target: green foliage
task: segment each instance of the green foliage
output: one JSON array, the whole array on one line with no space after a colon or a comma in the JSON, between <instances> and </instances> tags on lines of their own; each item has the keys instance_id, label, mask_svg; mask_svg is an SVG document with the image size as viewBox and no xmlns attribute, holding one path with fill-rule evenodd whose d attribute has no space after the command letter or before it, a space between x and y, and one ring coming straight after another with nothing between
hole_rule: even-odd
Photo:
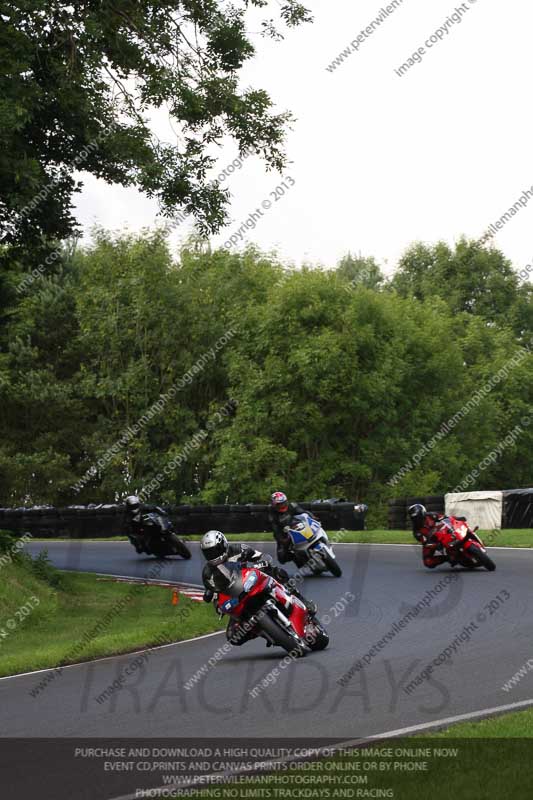
<instances>
[{"instance_id":1,"label":"green foliage","mask_svg":"<svg viewBox=\"0 0 533 800\"><path fill-rule=\"evenodd\" d=\"M37 556L31 557L24 553L24 558L28 567L37 579L46 583L55 590L63 590L65 586L64 574L53 566L49 558L47 550L43 550Z\"/></svg>"},{"instance_id":2,"label":"green foliage","mask_svg":"<svg viewBox=\"0 0 533 800\"><path fill-rule=\"evenodd\" d=\"M16 538L13 533L8 531L0 530L0 556L7 553L10 553L12 549L16 542Z\"/></svg>"},{"instance_id":3,"label":"green foliage","mask_svg":"<svg viewBox=\"0 0 533 800\"><path fill-rule=\"evenodd\" d=\"M530 484L529 457L533 443L533 425L522 421L533 412L533 374L531 354L509 369L464 417L393 484L388 483L460 409L532 340L527 325L517 330L511 289L514 279L501 255L490 249L488 263L504 277L502 294L468 303L458 299L467 279L464 242L444 258L441 246L409 250L390 286L383 282L373 259L344 258L337 270L291 269L250 247L242 255L213 249L196 237L174 259L161 232L117 236L98 230L90 247L62 249L52 278L38 279L19 295L4 332L5 350L0 359L0 498L2 504L109 502L152 485L147 494L156 502L261 502L277 487L302 500L341 495L369 503L375 511L390 496L442 493L461 483L516 425L524 425L520 436L468 485L471 489ZM428 283L424 263L431 251L450 290ZM523 295L523 320L527 320L530 301ZM474 248L479 264L485 256Z\"/></svg>"},{"instance_id":4,"label":"green foliage","mask_svg":"<svg viewBox=\"0 0 533 800\"><path fill-rule=\"evenodd\" d=\"M47 550L41 551L37 556L33 557L26 553L20 548L16 547L19 537L8 531L4 531L0 530L0 556L7 554L10 556L9 563L15 563L34 576L37 580L45 582L54 589L61 589L64 583L63 574L53 566L49 559Z\"/></svg>"},{"instance_id":5,"label":"green foliage","mask_svg":"<svg viewBox=\"0 0 533 800\"><path fill-rule=\"evenodd\" d=\"M274 113L272 101L264 90L239 87L239 70L256 53L246 27L252 7L264 7L264 0L238 0L231 5L215 0L176 2L122 0L118 3L81 0L70 6L56 0L29 0L25 3L1 1L0 48L4 57L0 86L0 224L6 241L28 248L45 240L67 238L76 227L72 212L72 196L81 186L73 174L82 170L116 185L134 186L159 200L163 213L171 217L179 206L195 215L201 230L217 230L224 220L227 195L216 182L209 181L208 172L214 161L212 146L229 137L236 141L241 153L249 149L261 155L269 167L280 169L284 166L283 140L290 113ZM151 130L150 119L159 108L167 112L177 132L176 143L161 142ZM292 27L311 19L303 5L291 0L278 5L282 25ZM272 19L264 29L266 34L278 36Z\"/></svg>"},{"instance_id":6,"label":"green foliage","mask_svg":"<svg viewBox=\"0 0 533 800\"><path fill-rule=\"evenodd\" d=\"M533 434L533 372L531 355L513 367L453 429L391 485L390 481L463 405L523 348L533 346L533 287L496 248L462 238L456 245L415 243L403 256L391 281L386 281L374 258L346 254L335 270L291 269L251 247L239 255L211 248L202 236L224 224L227 195L209 176L215 146L228 137L243 151L260 153L270 168L284 167L283 138L290 114L276 113L265 91L239 87L240 70L255 52L247 27L248 15L266 7L264 0L185 2L58 3L29 0L23 3L0 2L0 43L5 63L0 82L0 267L0 501L5 505L107 501L144 489L160 502L261 501L276 487L302 498L344 495L376 505L392 495L444 492L462 481L518 425L522 434L473 480L471 489L531 484L529 465ZM197 218L199 234L173 259L162 231L131 236L96 231L92 245L77 249L71 199L80 186L73 176L79 170L122 186L133 186L158 199L164 215L171 217L179 206ZM178 145L156 140L148 123L154 112L166 109L176 127ZM280 23L289 28L311 20L308 10L295 0L278 3ZM263 19L259 25L265 35L282 38L275 19ZM34 568L56 581L44 558Z\"/></svg>"},{"instance_id":7,"label":"green foliage","mask_svg":"<svg viewBox=\"0 0 533 800\"><path fill-rule=\"evenodd\" d=\"M342 258L337 267L337 273L340 279L347 282L346 291L362 286L373 289L378 289L384 284L384 277L378 265L373 257L362 257L361 255L354 257L349 253Z\"/></svg>"},{"instance_id":8,"label":"green foliage","mask_svg":"<svg viewBox=\"0 0 533 800\"><path fill-rule=\"evenodd\" d=\"M19 564L3 567L0 585L0 606L4 619L14 616L21 603L21 598L37 597L40 603L9 636L9 646L5 645L0 652L0 676L9 675L122 653L129 653L142 648L194 637L221 629L223 624L208 604L195 602L182 595L176 608L171 605L169 589L157 586L141 586L135 594L131 585L100 580L94 575L84 573L64 574L64 585L58 592ZM109 618L109 612L117 608L117 612ZM106 625L101 624L105 617Z\"/></svg>"},{"instance_id":9,"label":"green foliage","mask_svg":"<svg viewBox=\"0 0 533 800\"><path fill-rule=\"evenodd\" d=\"M409 248L401 259L392 283L393 287L403 296L411 296L421 300L439 297L446 301L453 314L466 313L484 318L487 322L505 325L515 321L517 333L522 332L524 322L532 322L524 307L529 305L530 287L520 283L519 275L499 250L462 238L454 249L442 242L432 245L418 243Z\"/></svg>"},{"instance_id":10,"label":"green foliage","mask_svg":"<svg viewBox=\"0 0 533 800\"><path fill-rule=\"evenodd\" d=\"M423 441L455 407L454 375L462 366L462 353L451 319L447 319L442 307L414 305L388 294L363 289L349 294L340 291L334 277L327 273L302 271L285 279L281 292L277 286L265 304L249 308L240 325L244 332L229 355L230 393L238 402L238 414L232 426L219 434L220 452L209 489L216 487L233 502L248 497L256 484L263 498L277 485L283 485L293 496L328 496L341 494L363 500L390 476L412 451L413 441ZM408 438L405 429L405 419L411 420Z\"/></svg>"}]
</instances>

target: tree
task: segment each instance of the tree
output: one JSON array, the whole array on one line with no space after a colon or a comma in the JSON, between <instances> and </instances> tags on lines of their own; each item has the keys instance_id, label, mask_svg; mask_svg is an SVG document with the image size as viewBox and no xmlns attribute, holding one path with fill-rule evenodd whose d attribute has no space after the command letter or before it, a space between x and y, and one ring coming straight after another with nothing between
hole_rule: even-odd
<instances>
[{"instance_id":1,"label":"tree","mask_svg":"<svg viewBox=\"0 0 533 800\"><path fill-rule=\"evenodd\" d=\"M424 301L438 296L446 302L454 315L463 312L482 317L489 322L505 325L514 312L514 308L519 298L519 279L510 262L498 249L462 238L453 249L443 242L432 245L417 243L410 247L401 259L397 270L392 281L392 286L404 297L411 296Z\"/></svg>"},{"instance_id":2,"label":"tree","mask_svg":"<svg viewBox=\"0 0 533 800\"><path fill-rule=\"evenodd\" d=\"M269 167L280 169L284 166L283 139L289 113L275 113L269 96L264 90L238 88L239 71L255 50L245 27L250 7L264 7L264 0L238 0L230 6L220 0L138 1L81 0L71 5L55 0L26 0L22 2L0 2L0 48L4 63L0 80L0 227L3 242L30 245L71 235L76 223L71 213L72 195L81 188L74 171L86 171L109 182L135 186L159 200L163 213L170 217L180 205L197 218L200 229L216 231L223 222L227 194L206 176L214 161L211 148L228 136L237 141L240 151L251 150L261 154ZM178 131L175 145L159 141L149 128L150 113L165 107ZM295 0L280 2L281 21L290 27L311 19L306 9ZM279 36L272 20L263 21L264 35Z\"/></svg>"},{"instance_id":3,"label":"tree","mask_svg":"<svg viewBox=\"0 0 533 800\"><path fill-rule=\"evenodd\" d=\"M0 364L0 494L3 505L61 502L68 495L73 476L73 466L80 455L80 438L90 418L84 405L80 400L76 378L82 354L75 308L76 269L71 252L64 248L54 266L54 277L39 275L25 286L14 309L8 318Z\"/></svg>"},{"instance_id":4,"label":"tree","mask_svg":"<svg viewBox=\"0 0 533 800\"><path fill-rule=\"evenodd\" d=\"M530 355L464 413L460 413L468 400L520 351L511 330L488 326L483 318L465 313L452 315L445 301L435 296L425 302L363 287L346 294L333 273L304 269L275 284L265 301L250 303L241 316L241 335L227 356L230 395L239 402L234 420L215 437L215 465L203 496L212 501L241 501L264 498L276 487L283 486L293 496L303 499L342 495L378 506L390 497L424 493L443 493L460 483L533 407ZM493 485L497 476L504 486L516 475L525 475L518 458L530 447L533 425L525 427L515 448L504 449L503 456L477 475L472 489ZM513 465L503 480L502 464Z\"/></svg>"},{"instance_id":5,"label":"tree","mask_svg":"<svg viewBox=\"0 0 533 800\"><path fill-rule=\"evenodd\" d=\"M291 270L251 247L239 254L214 249L196 237L174 259L162 232L118 236L97 230L93 244L75 250L62 246L52 275L40 275L24 286L8 316L0 361L0 505L110 501L150 485L175 458L175 464L149 492L154 501L248 502L263 499L280 486L299 499L344 495L380 508L388 497L444 493L466 481L465 489L502 488L528 484L529 456L533 443L533 342L529 336L528 353L504 319L489 324L485 317L465 311L452 313L446 300L433 294L424 300L358 285L352 292L333 270Z\"/></svg>"},{"instance_id":6,"label":"tree","mask_svg":"<svg viewBox=\"0 0 533 800\"><path fill-rule=\"evenodd\" d=\"M348 288L354 288L360 286L364 286L371 289L377 289L381 287L384 281L384 276L373 257L352 256L350 252L341 259L336 270L339 277L348 282Z\"/></svg>"},{"instance_id":7,"label":"tree","mask_svg":"<svg viewBox=\"0 0 533 800\"><path fill-rule=\"evenodd\" d=\"M205 494L212 500L229 496L231 501L265 497L279 484L299 498L340 495L369 500L383 493L383 484L405 460L419 440L430 434L456 402L451 376L462 364L462 354L451 321L410 301L403 301L393 295L362 288L346 297L334 274L309 270L291 275L271 290L266 303L250 304L241 321L242 334L228 356L230 393L239 403L234 421L217 436L218 459ZM451 380L439 386L432 378L438 369Z\"/></svg>"},{"instance_id":8,"label":"tree","mask_svg":"<svg viewBox=\"0 0 533 800\"><path fill-rule=\"evenodd\" d=\"M200 446L194 448L181 463L158 482L155 498L175 502L184 496L198 498L211 471L216 452L211 431L223 429L232 416L218 414L229 400L226 356L239 338L239 321L245 307L251 301L260 302L281 271L252 250L241 256L222 251L213 252L193 240L182 250L179 260L173 260L161 232L131 236L112 236L101 230L95 233L95 244L78 255L79 278L76 307L83 355L76 380L78 395L83 401L87 417L72 464L76 484L106 453L110 455L103 468L95 469L76 496L78 500L103 499L146 487L201 432L208 432ZM112 447L137 424L140 428L112 453ZM173 386L179 389L170 397Z\"/></svg>"}]
</instances>

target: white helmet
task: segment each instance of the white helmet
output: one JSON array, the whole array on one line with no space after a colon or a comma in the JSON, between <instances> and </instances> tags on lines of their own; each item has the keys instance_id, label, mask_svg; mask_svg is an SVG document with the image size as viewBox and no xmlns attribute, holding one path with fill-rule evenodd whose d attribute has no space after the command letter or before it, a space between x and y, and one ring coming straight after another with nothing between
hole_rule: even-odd
<instances>
[{"instance_id":1,"label":"white helmet","mask_svg":"<svg viewBox=\"0 0 533 800\"><path fill-rule=\"evenodd\" d=\"M228 558L229 544L226 538L222 532L217 530L209 530L203 537L200 544L200 548L208 563L215 566L224 562Z\"/></svg>"},{"instance_id":2,"label":"white helmet","mask_svg":"<svg viewBox=\"0 0 533 800\"><path fill-rule=\"evenodd\" d=\"M135 495L126 497L125 502L126 510L132 513L136 513L139 511L141 504L139 497Z\"/></svg>"}]
</instances>

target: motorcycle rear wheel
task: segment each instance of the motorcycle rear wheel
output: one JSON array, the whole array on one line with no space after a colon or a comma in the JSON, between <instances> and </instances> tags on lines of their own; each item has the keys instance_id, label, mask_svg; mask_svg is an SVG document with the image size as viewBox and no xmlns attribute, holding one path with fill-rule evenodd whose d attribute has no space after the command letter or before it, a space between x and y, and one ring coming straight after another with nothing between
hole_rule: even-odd
<instances>
[{"instance_id":1,"label":"motorcycle rear wheel","mask_svg":"<svg viewBox=\"0 0 533 800\"><path fill-rule=\"evenodd\" d=\"M289 654L297 658L305 656L306 652L305 647L285 630L273 619L264 613L258 619L257 624L269 637L277 645L283 648Z\"/></svg>"}]
</instances>

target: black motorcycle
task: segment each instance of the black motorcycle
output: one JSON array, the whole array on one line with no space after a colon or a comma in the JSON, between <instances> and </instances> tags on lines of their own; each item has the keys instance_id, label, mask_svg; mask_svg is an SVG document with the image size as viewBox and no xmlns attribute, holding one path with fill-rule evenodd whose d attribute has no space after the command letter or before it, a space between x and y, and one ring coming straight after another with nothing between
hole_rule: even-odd
<instances>
[{"instance_id":1,"label":"black motorcycle","mask_svg":"<svg viewBox=\"0 0 533 800\"><path fill-rule=\"evenodd\" d=\"M184 540L178 537L168 516L155 512L150 512L142 514L138 532L129 535L130 541L135 548L137 553L144 553L161 558L172 555L178 555L185 559L190 559L192 555Z\"/></svg>"}]
</instances>

